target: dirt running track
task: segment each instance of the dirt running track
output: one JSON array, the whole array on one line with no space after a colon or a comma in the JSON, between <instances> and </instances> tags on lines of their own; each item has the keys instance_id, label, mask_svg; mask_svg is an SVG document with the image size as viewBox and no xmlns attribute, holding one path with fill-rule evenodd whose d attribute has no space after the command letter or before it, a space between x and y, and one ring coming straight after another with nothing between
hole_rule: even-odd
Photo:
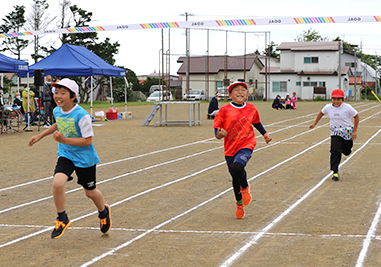
<instances>
[{"instance_id":1,"label":"dirt running track","mask_svg":"<svg viewBox=\"0 0 381 267\"><path fill-rule=\"evenodd\" d=\"M344 157L340 169L341 179L338 183L331 180L329 169L329 138L328 118L323 118L314 131L308 128L325 103L299 103L296 111L275 111L270 108L271 103L256 102L262 122L273 138L272 144L266 145L263 138L257 133L258 144L247 167L247 171L252 190L253 200L246 208L246 216L241 220L235 219L235 201L223 154L222 141L213 138L212 121L205 118L207 103L202 104L202 124L197 126L175 125L154 127L152 123L144 128L140 126L152 106L130 106L134 118L98 123L94 127L94 145L101 159L97 169L98 187L112 208L113 227L107 235L101 234L94 206L74 180L67 184L67 209L72 225L60 239L52 240L50 235L56 215L51 193L52 175L56 160L56 143L51 136L44 139L31 148L26 145L30 137L38 133L36 125L31 132L0 135L0 266L245 266L381 266L381 235L378 221L380 214L381 181L379 171L381 144L381 104L373 102L351 103L359 111L361 122L351 157ZM170 105L168 119L179 120L188 118L187 108L183 105Z\"/></svg>"}]
</instances>

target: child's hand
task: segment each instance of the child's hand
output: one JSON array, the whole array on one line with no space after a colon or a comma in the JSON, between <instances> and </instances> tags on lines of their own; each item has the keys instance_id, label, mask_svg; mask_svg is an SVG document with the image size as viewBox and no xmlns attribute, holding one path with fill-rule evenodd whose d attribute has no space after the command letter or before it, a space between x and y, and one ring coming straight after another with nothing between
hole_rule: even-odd
<instances>
[{"instance_id":1,"label":"child's hand","mask_svg":"<svg viewBox=\"0 0 381 267\"><path fill-rule=\"evenodd\" d=\"M42 138L38 135L37 135L35 136L34 136L29 140L28 145L31 147Z\"/></svg>"},{"instance_id":2,"label":"child's hand","mask_svg":"<svg viewBox=\"0 0 381 267\"><path fill-rule=\"evenodd\" d=\"M65 141L65 136L60 132L57 130L55 132L54 130L53 136L54 140L56 140L58 142L63 143L64 139Z\"/></svg>"},{"instance_id":3,"label":"child's hand","mask_svg":"<svg viewBox=\"0 0 381 267\"><path fill-rule=\"evenodd\" d=\"M317 125L314 123L310 125L309 128L312 129Z\"/></svg>"},{"instance_id":4,"label":"child's hand","mask_svg":"<svg viewBox=\"0 0 381 267\"><path fill-rule=\"evenodd\" d=\"M222 129L223 128L218 128L216 138L219 139L220 139L226 136L227 134L226 130Z\"/></svg>"},{"instance_id":5,"label":"child's hand","mask_svg":"<svg viewBox=\"0 0 381 267\"><path fill-rule=\"evenodd\" d=\"M352 139L353 141L357 139L357 132L353 131L355 132L352 132Z\"/></svg>"},{"instance_id":6,"label":"child's hand","mask_svg":"<svg viewBox=\"0 0 381 267\"><path fill-rule=\"evenodd\" d=\"M266 132L263 136L267 144L272 140L272 137Z\"/></svg>"}]
</instances>

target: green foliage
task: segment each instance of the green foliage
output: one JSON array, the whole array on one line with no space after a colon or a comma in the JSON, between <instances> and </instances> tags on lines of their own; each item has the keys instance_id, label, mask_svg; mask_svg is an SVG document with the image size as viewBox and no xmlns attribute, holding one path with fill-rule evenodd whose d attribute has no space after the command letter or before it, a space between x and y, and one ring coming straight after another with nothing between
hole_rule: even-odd
<instances>
[{"instance_id":1,"label":"green foliage","mask_svg":"<svg viewBox=\"0 0 381 267\"><path fill-rule=\"evenodd\" d=\"M270 56L268 57L280 58L280 53L276 52L276 47L279 45L275 44L272 40L270 43L264 51L263 54Z\"/></svg>"},{"instance_id":2,"label":"green foliage","mask_svg":"<svg viewBox=\"0 0 381 267\"><path fill-rule=\"evenodd\" d=\"M303 31L303 33L297 36L297 40L296 38L295 41L300 42L312 42L327 41L327 38L324 38L320 35L319 35L317 31L313 30L311 28L306 31Z\"/></svg>"},{"instance_id":3,"label":"green foliage","mask_svg":"<svg viewBox=\"0 0 381 267\"><path fill-rule=\"evenodd\" d=\"M318 96L314 98L313 101L326 101L326 99L321 96Z\"/></svg>"},{"instance_id":4,"label":"green foliage","mask_svg":"<svg viewBox=\"0 0 381 267\"><path fill-rule=\"evenodd\" d=\"M0 33L8 33L21 32L26 22L25 15L25 6L19 6L18 5L14 6L15 10L11 12L3 18L4 24L0 25ZM1 52L8 51L17 56L17 59L21 60L21 53L28 45L29 41L18 37L12 38L5 38L2 43L3 49L0 49Z\"/></svg>"},{"instance_id":5,"label":"green foliage","mask_svg":"<svg viewBox=\"0 0 381 267\"><path fill-rule=\"evenodd\" d=\"M161 80L160 80L156 78L147 77L147 80L142 83L141 86L141 91L144 93L148 94L149 90L152 85L159 85L161 84Z\"/></svg>"}]
</instances>

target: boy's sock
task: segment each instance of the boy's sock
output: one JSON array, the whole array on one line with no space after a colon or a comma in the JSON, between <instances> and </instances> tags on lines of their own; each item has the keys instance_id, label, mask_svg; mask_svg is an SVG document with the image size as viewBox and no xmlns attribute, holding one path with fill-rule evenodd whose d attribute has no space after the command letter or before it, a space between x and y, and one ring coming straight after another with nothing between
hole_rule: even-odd
<instances>
[{"instance_id":1,"label":"boy's sock","mask_svg":"<svg viewBox=\"0 0 381 267\"><path fill-rule=\"evenodd\" d=\"M58 220L60 221L64 221L68 218L67 217L66 211L56 213L58 214Z\"/></svg>"},{"instance_id":2,"label":"boy's sock","mask_svg":"<svg viewBox=\"0 0 381 267\"><path fill-rule=\"evenodd\" d=\"M237 204L243 204L242 199L238 201L237 200Z\"/></svg>"},{"instance_id":3,"label":"boy's sock","mask_svg":"<svg viewBox=\"0 0 381 267\"><path fill-rule=\"evenodd\" d=\"M102 212L98 210L98 217L104 219L102 218L106 218L108 214L108 212L106 208L104 208L104 210Z\"/></svg>"}]
</instances>

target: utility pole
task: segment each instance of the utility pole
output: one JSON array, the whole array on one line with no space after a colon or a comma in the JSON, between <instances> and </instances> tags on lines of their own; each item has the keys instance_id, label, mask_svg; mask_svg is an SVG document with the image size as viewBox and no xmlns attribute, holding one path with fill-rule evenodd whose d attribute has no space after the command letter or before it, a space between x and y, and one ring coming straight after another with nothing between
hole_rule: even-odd
<instances>
[{"instance_id":1,"label":"utility pole","mask_svg":"<svg viewBox=\"0 0 381 267\"><path fill-rule=\"evenodd\" d=\"M190 58L189 60L190 54L190 29L188 28L186 28L186 92L189 92L189 81L190 63ZM186 21L188 21L188 16L193 16L193 14L188 14L188 12L185 12L185 14L179 14L186 17Z\"/></svg>"},{"instance_id":2,"label":"utility pole","mask_svg":"<svg viewBox=\"0 0 381 267\"><path fill-rule=\"evenodd\" d=\"M340 89L344 89L342 88L341 73L341 41L339 41L339 45L338 49L339 55L339 59L338 74L338 80L339 78L338 87Z\"/></svg>"},{"instance_id":3,"label":"utility pole","mask_svg":"<svg viewBox=\"0 0 381 267\"><path fill-rule=\"evenodd\" d=\"M357 65L356 48L359 46L357 45L352 45L350 46L354 48L354 82L355 98L355 103L357 100Z\"/></svg>"}]
</instances>

